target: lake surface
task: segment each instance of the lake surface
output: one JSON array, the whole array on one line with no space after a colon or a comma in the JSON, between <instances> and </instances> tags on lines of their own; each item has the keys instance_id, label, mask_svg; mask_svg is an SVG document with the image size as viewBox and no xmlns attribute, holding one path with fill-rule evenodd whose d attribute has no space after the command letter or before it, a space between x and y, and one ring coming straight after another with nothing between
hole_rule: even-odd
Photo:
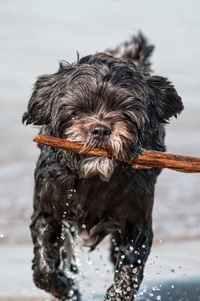
<instances>
[{"instance_id":1,"label":"lake surface","mask_svg":"<svg viewBox=\"0 0 200 301\"><path fill-rule=\"evenodd\" d=\"M0 16L0 37L1 41L0 58L0 139L1 143L0 152L0 240L1 244L30 242L29 226L32 209L33 179L34 166L38 156L38 151L36 145L32 143L32 138L38 132L37 128L21 126L21 117L26 108L36 76L45 73L54 73L58 67L58 61L64 59L70 62L76 61L76 51L79 51L81 56L103 50L108 47L113 47L127 39L134 33L142 30L152 43L156 45L156 49L152 58L155 74L166 76L174 83L185 104L185 110L177 120L173 120L167 128L167 141L168 151L187 155L200 156L200 79L199 75L200 65L200 4L199 0L183 1L176 1L170 0L165 2L156 0L150 4L149 0L139 1L114 1L108 0L94 1L90 0L60 1L45 0L41 1L17 0L1 1ZM200 174L186 174L165 170L160 177L157 185L154 212L154 221L155 243L161 241L200 239L200 234L199 220L200 216Z\"/></svg>"}]
</instances>

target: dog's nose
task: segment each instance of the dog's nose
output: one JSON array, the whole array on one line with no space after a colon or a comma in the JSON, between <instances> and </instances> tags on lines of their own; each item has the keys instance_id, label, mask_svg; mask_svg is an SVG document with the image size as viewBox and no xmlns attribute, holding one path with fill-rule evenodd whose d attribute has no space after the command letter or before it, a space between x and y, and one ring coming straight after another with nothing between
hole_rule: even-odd
<instances>
[{"instance_id":1,"label":"dog's nose","mask_svg":"<svg viewBox=\"0 0 200 301\"><path fill-rule=\"evenodd\" d=\"M91 134L95 136L96 137L100 137L107 136L111 134L111 129L108 127L104 125L100 124L93 126L90 130Z\"/></svg>"}]
</instances>

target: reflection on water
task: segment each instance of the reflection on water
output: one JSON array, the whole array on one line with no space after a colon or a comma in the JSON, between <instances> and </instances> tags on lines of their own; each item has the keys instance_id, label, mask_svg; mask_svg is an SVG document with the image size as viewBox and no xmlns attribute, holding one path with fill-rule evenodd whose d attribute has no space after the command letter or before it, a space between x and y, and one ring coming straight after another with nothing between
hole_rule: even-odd
<instances>
[{"instance_id":1,"label":"reflection on water","mask_svg":"<svg viewBox=\"0 0 200 301\"><path fill-rule=\"evenodd\" d=\"M156 45L156 51L153 58L154 68L160 74L167 75L175 84L184 101L186 107L184 112L178 120L174 120L168 127L167 143L169 151L182 154L199 155L200 146L199 121L200 109L199 92L199 56L200 42L197 38L200 34L200 20L198 12L200 8L200 3L194 0L188 2L182 1L182 7L180 11L178 2L170 0L166 3L157 0L146 11L145 9L149 2L146 0L142 2L128 0L125 7L123 1L102 0L96 8L92 4L92 0L85 0L83 6L81 0L73 1L61 1L59 5L54 1L11 1L1 2L0 19L2 23L0 27L0 34L2 46L0 60L1 65L0 116L0 139L1 143L0 152L0 209L1 213L0 226L0 241L20 242L29 241L29 226L32 207L33 179L34 166L38 153L36 146L30 141L38 129L26 128L21 125L21 117L29 97L34 79L38 74L57 71L58 60L63 59L71 61L75 60L77 49L83 55L115 45L125 39L133 32L141 28ZM200 213L199 199L200 195L200 176L196 174L181 174L171 171L164 171L158 181L154 214L155 241L200 237L199 217Z\"/></svg>"}]
</instances>

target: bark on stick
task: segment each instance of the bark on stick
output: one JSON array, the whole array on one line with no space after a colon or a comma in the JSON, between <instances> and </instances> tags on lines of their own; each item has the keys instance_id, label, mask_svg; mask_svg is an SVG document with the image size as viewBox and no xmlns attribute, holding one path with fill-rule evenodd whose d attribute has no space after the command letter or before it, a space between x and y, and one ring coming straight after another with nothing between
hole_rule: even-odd
<instances>
[{"instance_id":1,"label":"bark on stick","mask_svg":"<svg viewBox=\"0 0 200 301\"><path fill-rule=\"evenodd\" d=\"M200 158L171 154L150 150L143 150L142 153L137 156L137 158L132 158L128 161L124 161L126 162L132 165L133 168L138 169L143 169L155 167L160 168L167 168L175 170L180 172L191 173L200 172ZM39 143L49 146L79 153L106 157L111 158L112 156L105 150L97 148L92 149L88 152L82 151L83 146L74 142L64 139L43 135L39 135L34 137L33 141ZM123 161L122 159L118 158L116 160Z\"/></svg>"}]
</instances>

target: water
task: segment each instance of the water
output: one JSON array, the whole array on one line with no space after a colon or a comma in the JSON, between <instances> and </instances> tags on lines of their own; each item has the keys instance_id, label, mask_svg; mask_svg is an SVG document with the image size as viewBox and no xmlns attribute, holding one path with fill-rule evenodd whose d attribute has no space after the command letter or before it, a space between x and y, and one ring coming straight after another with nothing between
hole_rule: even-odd
<instances>
[{"instance_id":1,"label":"water","mask_svg":"<svg viewBox=\"0 0 200 301\"><path fill-rule=\"evenodd\" d=\"M1 1L0 20L1 55L0 60L1 69L0 74L0 139L1 143L0 154L0 209L1 213L0 226L0 243L13 243L30 242L29 225L32 208L33 174L35 163L38 153L36 146L32 142L32 137L37 133L37 129L33 127L25 127L21 125L21 117L26 107L35 78L38 74L55 72L58 67L58 60L65 59L72 63L76 58L76 50L82 55L96 52L116 45L127 39L133 33L141 29L156 46L156 50L152 59L154 63L153 68L157 73L169 77L175 85L185 104L185 110L178 120L174 120L168 127L167 143L169 152L199 156L200 144L199 124L200 108L199 96L200 92L199 80L200 58L200 6L199 0L183 1L176 1L170 0L166 2L156 0L150 5L149 0L139 1L126 0L121 1L104 0L97 2L90 0L80 0L72 1L62 0L58 2L51 0L37 1L17 0ZM166 170L160 176L156 190L156 198L154 212L154 222L155 242L175 240L200 239L200 228L199 224L200 208L199 204L200 192L200 174L184 174Z\"/></svg>"},{"instance_id":2,"label":"water","mask_svg":"<svg viewBox=\"0 0 200 301\"><path fill-rule=\"evenodd\" d=\"M154 245L153 249L145 268L145 276L136 301L159 300L159 295L162 301L170 300L175 301L179 300L184 301L192 301L200 300L199 280L200 282L199 266L200 262L199 255L200 242L194 241L189 244L186 242L182 242L177 246L175 242L158 245ZM0 277L1 281L0 290L0 300L3 301L44 300L51 300L48 294L43 291L36 288L32 281L31 269L32 247L30 244L22 245L19 244L8 247L5 244L0 246L0 254L1 270ZM94 300L98 301L102 300L106 290L112 282L113 278L113 267L109 259L109 255L107 251L107 241L104 241L96 251L88 254L88 248L77 248L79 274L76 278L84 301L90 301ZM187 250L187 252L181 252L180 256L180 250ZM92 264L88 263L88 256ZM191 256L191 250L193 250L193 256ZM170 254L169 250L174 250Z\"/></svg>"}]
</instances>

